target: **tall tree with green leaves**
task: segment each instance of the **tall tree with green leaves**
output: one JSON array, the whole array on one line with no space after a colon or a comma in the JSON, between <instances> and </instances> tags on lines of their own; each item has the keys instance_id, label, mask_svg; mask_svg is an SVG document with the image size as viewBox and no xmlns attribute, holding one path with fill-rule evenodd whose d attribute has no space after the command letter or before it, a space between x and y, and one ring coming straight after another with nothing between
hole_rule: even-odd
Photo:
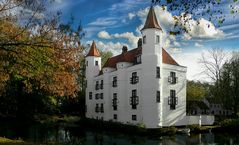
<instances>
[{"instance_id":1,"label":"tall tree with green leaves","mask_svg":"<svg viewBox=\"0 0 239 145\"><path fill-rule=\"evenodd\" d=\"M191 81L187 81L187 92L186 90L187 96L187 100L194 101L199 101L203 100L203 99L208 96L206 96L207 92L207 88L203 87L206 86L200 82Z\"/></svg>"}]
</instances>

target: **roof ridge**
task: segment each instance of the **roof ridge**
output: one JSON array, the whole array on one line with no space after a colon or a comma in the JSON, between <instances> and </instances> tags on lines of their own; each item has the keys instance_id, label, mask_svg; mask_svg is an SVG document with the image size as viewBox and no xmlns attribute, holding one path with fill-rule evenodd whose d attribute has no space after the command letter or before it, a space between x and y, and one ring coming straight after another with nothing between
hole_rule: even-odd
<instances>
[{"instance_id":1,"label":"roof ridge","mask_svg":"<svg viewBox=\"0 0 239 145\"><path fill-rule=\"evenodd\" d=\"M131 50L126 52L122 54L122 53L120 54L107 59L106 63L104 64L103 68L105 67L109 67L116 68L116 64L119 62L129 62L133 63L135 61L135 57L140 54L142 54L142 47L137 47L139 48L131 49ZM163 63L168 64L180 66L168 52L163 48L162 49L162 59Z\"/></svg>"}]
</instances>

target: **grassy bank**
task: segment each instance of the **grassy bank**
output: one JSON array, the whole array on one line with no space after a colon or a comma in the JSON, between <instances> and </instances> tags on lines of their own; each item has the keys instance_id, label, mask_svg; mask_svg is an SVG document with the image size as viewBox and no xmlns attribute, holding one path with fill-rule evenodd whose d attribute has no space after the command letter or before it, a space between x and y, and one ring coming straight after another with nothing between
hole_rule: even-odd
<instances>
[{"instance_id":1,"label":"grassy bank","mask_svg":"<svg viewBox=\"0 0 239 145\"><path fill-rule=\"evenodd\" d=\"M0 144L9 145L33 145L33 143L28 143L21 140L22 139L15 140L7 139L9 138L0 137Z\"/></svg>"},{"instance_id":2,"label":"grassy bank","mask_svg":"<svg viewBox=\"0 0 239 145\"><path fill-rule=\"evenodd\" d=\"M42 114L40 115L34 116L34 120L36 123L47 124L54 124L52 125L57 124L63 123L68 124L75 124L80 121L81 117L77 116L67 115L46 115Z\"/></svg>"}]
</instances>

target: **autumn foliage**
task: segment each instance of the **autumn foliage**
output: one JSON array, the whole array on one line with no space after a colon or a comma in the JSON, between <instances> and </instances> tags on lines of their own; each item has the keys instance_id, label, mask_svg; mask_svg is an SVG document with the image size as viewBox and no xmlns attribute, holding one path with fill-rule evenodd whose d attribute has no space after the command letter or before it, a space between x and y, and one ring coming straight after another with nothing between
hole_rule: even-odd
<instances>
[{"instance_id":1,"label":"autumn foliage","mask_svg":"<svg viewBox=\"0 0 239 145\"><path fill-rule=\"evenodd\" d=\"M3 94L7 89L7 82L14 79L23 83L23 87L25 91L30 92L34 90L38 90L50 95L59 96L75 96L80 87L79 85L78 78L80 65L79 61L83 58L82 52L82 48L80 45L81 29L73 31L68 24L59 24L59 16L57 13L56 16L42 20L40 24L38 19L36 22L29 18L29 23L26 25L22 25L11 15L1 15L0 20L0 94ZM0 13L4 13L2 4L1 10Z\"/></svg>"}]
</instances>

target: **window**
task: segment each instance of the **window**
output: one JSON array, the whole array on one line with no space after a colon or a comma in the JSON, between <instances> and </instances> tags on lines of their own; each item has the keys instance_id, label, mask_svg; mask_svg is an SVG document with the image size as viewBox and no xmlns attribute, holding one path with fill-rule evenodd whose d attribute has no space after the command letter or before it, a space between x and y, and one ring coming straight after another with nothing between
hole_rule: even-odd
<instances>
[{"instance_id":1,"label":"window","mask_svg":"<svg viewBox=\"0 0 239 145\"><path fill-rule=\"evenodd\" d=\"M159 103L160 103L160 91L157 91L156 96L156 102Z\"/></svg>"},{"instance_id":2,"label":"window","mask_svg":"<svg viewBox=\"0 0 239 145\"><path fill-rule=\"evenodd\" d=\"M137 120L137 116L136 115L132 115L132 120L135 121Z\"/></svg>"},{"instance_id":3,"label":"window","mask_svg":"<svg viewBox=\"0 0 239 145\"><path fill-rule=\"evenodd\" d=\"M158 35L156 35L156 43L157 45L160 41L160 36Z\"/></svg>"},{"instance_id":4,"label":"window","mask_svg":"<svg viewBox=\"0 0 239 145\"><path fill-rule=\"evenodd\" d=\"M113 103L112 107L113 105L113 110L117 110L117 93L114 93L113 96L112 105Z\"/></svg>"},{"instance_id":5,"label":"window","mask_svg":"<svg viewBox=\"0 0 239 145\"><path fill-rule=\"evenodd\" d=\"M92 100L92 92L89 92L89 100Z\"/></svg>"},{"instance_id":6,"label":"window","mask_svg":"<svg viewBox=\"0 0 239 145\"><path fill-rule=\"evenodd\" d=\"M174 72L170 72L170 75L168 79L168 82L172 84L176 84L178 80L177 76L176 78L176 73Z\"/></svg>"},{"instance_id":7,"label":"window","mask_svg":"<svg viewBox=\"0 0 239 145\"><path fill-rule=\"evenodd\" d=\"M117 76L113 77L112 85L113 87L117 87L117 77L115 77Z\"/></svg>"},{"instance_id":8,"label":"window","mask_svg":"<svg viewBox=\"0 0 239 145\"><path fill-rule=\"evenodd\" d=\"M137 72L133 72L132 75L131 80L130 78L130 83L133 84L134 84L138 83L139 79L138 75L137 77Z\"/></svg>"},{"instance_id":9,"label":"window","mask_svg":"<svg viewBox=\"0 0 239 145\"><path fill-rule=\"evenodd\" d=\"M132 108L133 109L137 109L137 105L139 104L139 97L137 95L137 90L132 90L132 94L130 102L130 104Z\"/></svg>"},{"instance_id":10,"label":"window","mask_svg":"<svg viewBox=\"0 0 239 145\"><path fill-rule=\"evenodd\" d=\"M98 100L99 98L99 94L97 94L99 93L95 94L95 99Z\"/></svg>"},{"instance_id":11,"label":"window","mask_svg":"<svg viewBox=\"0 0 239 145\"><path fill-rule=\"evenodd\" d=\"M95 90L99 90L99 83L100 82L96 81Z\"/></svg>"},{"instance_id":12,"label":"window","mask_svg":"<svg viewBox=\"0 0 239 145\"><path fill-rule=\"evenodd\" d=\"M95 66L98 66L98 61L95 61Z\"/></svg>"},{"instance_id":13,"label":"window","mask_svg":"<svg viewBox=\"0 0 239 145\"><path fill-rule=\"evenodd\" d=\"M114 120L117 120L117 114L114 114L113 117Z\"/></svg>"},{"instance_id":14,"label":"window","mask_svg":"<svg viewBox=\"0 0 239 145\"><path fill-rule=\"evenodd\" d=\"M103 80L101 80L100 89L103 89Z\"/></svg>"},{"instance_id":15,"label":"window","mask_svg":"<svg viewBox=\"0 0 239 145\"><path fill-rule=\"evenodd\" d=\"M160 67L156 67L156 78L160 78Z\"/></svg>"},{"instance_id":16,"label":"window","mask_svg":"<svg viewBox=\"0 0 239 145\"><path fill-rule=\"evenodd\" d=\"M99 106L100 105L96 104L95 111L97 114L99 111Z\"/></svg>"},{"instance_id":17,"label":"window","mask_svg":"<svg viewBox=\"0 0 239 145\"><path fill-rule=\"evenodd\" d=\"M100 94L100 99L103 99L103 93Z\"/></svg>"},{"instance_id":18,"label":"window","mask_svg":"<svg viewBox=\"0 0 239 145\"><path fill-rule=\"evenodd\" d=\"M170 96L168 100L168 104L170 105L170 110L175 110L176 108L176 106L178 102L177 98L178 99L176 96L176 91L174 90L170 90Z\"/></svg>"},{"instance_id":19,"label":"window","mask_svg":"<svg viewBox=\"0 0 239 145\"><path fill-rule=\"evenodd\" d=\"M100 112L103 113L104 111L104 107L103 103L101 103Z\"/></svg>"},{"instance_id":20,"label":"window","mask_svg":"<svg viewBox=\"0 0 239 145\"><path fill-rule=\"evenodd\" d=\"M146 42L146 36L143 36L143 44L147 43Z\"/></svg>"},{"instance_id":21,"label":"window","mask_svg":"<svg viewBox=\"0 0 239 145\"><path fill-rule=\"evenodd\" d=\"M88 66L88 61L86 61L86 66Z\"/></svg>"}]
</instances>

